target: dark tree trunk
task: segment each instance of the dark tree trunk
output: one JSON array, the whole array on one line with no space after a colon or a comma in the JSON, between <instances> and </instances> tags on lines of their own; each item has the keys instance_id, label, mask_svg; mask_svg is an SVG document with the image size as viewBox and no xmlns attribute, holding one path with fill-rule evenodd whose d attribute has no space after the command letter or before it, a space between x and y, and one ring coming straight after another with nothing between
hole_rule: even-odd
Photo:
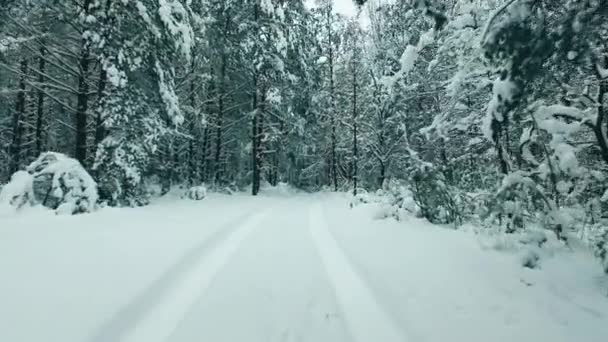
<instances>
[{"instance_id":1,"label":"dark tree trunk","mask_svg":"<svg viewBox=\"0 0 608 342\"><path fill-rule=\"evenodd\" d=\"M253 81L253 91L252 108L254 112L252 120L252 195L255 196L259 193L260 185L260 170L259 131L259 124L260 111L258 107L258 74L256 70L254 70ZM259 4L257 0L254 6L254 19L257 27L258 23L258 14L259 10L258 8Z\"/></svg>"},{"instance_id":2,"label":"dark tree trunk","mask_svg":"<svg viewBox=\"0 0 608 342\"><path fill-rule=\"evenodd\" d=\"M188 154L188 169L189 184L193 186L197 180L196 170L195 153L195 136L198 136L196 130L196 126L195 122L197 119L195 112L196 104L195 89L195 85L194 80L191 80L190 85L190 94L189 94L192 111L189 123L189 129L191 137L189 141ZM193 61L191 70L194 71L194 63Z\"/></svg>"},{"instance_id":3,"label":"dark tree trunk","mask_svg":"<svg viewBox=\"0 0 608 342\"><path fill-rule=\"evenodd\" d=\"M335 106L334 81L334 60L333 51L332 34L330 18L331 18L331 8L330 8L327 15L328 42L329 46L329 61L330 95L330 111L331 139L330 164L331 180L333 184L334 191L338 191L337 174L337 164L336 147L337 143L336 128Z\"/></svg>"},{"instance_id":4,"label":"dark tree trunk","mask_svg":"<svg viewBox=\"0 0 608 342\"><path fill-rule=\"evenodd\" d=\"M12 125L13 139L10 148L10 157L9 170L11 174L19 170L21 159L21 153L23 129L22 121L25 115L26 85L26 79L28 71L28 63L26 59L23 59L20 64L20 78L15 109L13 116Z\"/></svg>"},{"instance_id":5,"label":"dark tree trunk","mask_svg":"<svg viewBox=\"0 0 608 342\"><path fill-rule=\"evenodd\" d=\"M97 146L102 142L105 137L105 131L103 114L101 110L99 109L96 114L95 129L95 146ZM97 102L99 103L102 101L105 91L107 79L107 74L104 68L101 66L100 70L97 93Z\"/></svg>"},{"instance_id":6,"label":"dark tree trunk","mask_svg":"<svg viewBox=\"0 0 608 342\"><path fill-rule=\"evenodd\" d=\"M83 38L81 42L81 50L79 60L78 93L77 97L76 118L76 143L75 158L84 166L87 162L87 116L89 95L88 78L89 67L90 49L87 40ZM88 15L90 11L91 0L85 0L83 6L86 15Z\"/></svg>"},{"instance_id":7,"label":"dark tree trunk","mask_svg":"<svg viewBox=\"0 0 608 342\"><path fill-rule=\"evenodd\" d=\"M605 122L605 115L604 98L607 93L608 95L608 80L601 79L601 75L598 75L599 85L597 100L598 105L596 111L596 121L593 126L593 131L597 141L600 150L600 154L604 162L608 164L608 144L605 133L608 131L608 121Z\"/></svg>"},{"instance_id":8,"label":"dark tree trunk","mask_svg":"<svg viewBox=\"0 0 608 342\"><path fill-rule=\"evenodd\" d=\"M379 188L382 189L384 182L386 178L386 167L384 161L380 160L379 162L380 166L379 178L378 179L379 184Z\"/></svg>"},{"instance_id":9,"label":"dark tree trunk","mask_svg":"<svg viewBox=\"0 0 608 342\"><path fill-rule=\"evenodd\" d=\"M259 146L258 145L259 142L258 137L258 116L259 118L258 110L259 110L257 102L257 74L254 77L254 84L253 101L252 105L254 113L252 120L252 195L257 195L259 191L260 183Z\"/></svg>"},{"instance_id":10,"label":"dark tree trunk","mask_svg":"<svg viewBox=\"0 0 608 342\"><path fill-rule=\"evenodd\" d=\"M201 155L201 165L200 170L201 178L202 182L207 182L208 180L208 158L207 154L209 149L210 141L209 134L211 133L207 125L203 130L203 143Z\"/></svg>"},{"instance_id":11,"label":"dark tree trunk","mask_svg":"<svg viewBox=\"0 0 608 342\"><path fill-rule=\"evenodd\" d=\"M76 149L75 156L77 160L81 162L85 166L87 154L87 121L88 99L88 86L86 78L86 74L88 71L88 63L89 54L86 47L81 55L80 72L78 79L78 94L77 101L76 124Z\"/></svg>"},{"instance_id":12,"label":"dark tree trunk","mask_svg":"<svg viewBox=\"0 0 608 342\"><path fill-rule=\"evenodd\" d=\"M42 129L44 118L44 94L41 88L37 93L37 102L36 125L35 140L36 150L35 152L36 156L40 155L42 151L43 146L42 141ZM44 83L45 61L44 56L47 50L42 46L39 51L40 55L39 64L39 75L38 79L39 85L42 89L42 84Z\"/></svg>"},{"instance_id":13,"label":"dark tree trunk","mask_svg":"<svg viewBox=\"0 0 608 342\"><path fill-rule=\"evenodd\" d=\"M357 75L356 71L353 67L353 122L353 156L352 167L353 189L353 195L357 196L358 178L358 141L357 110Z\"/></svg>"},{"instance_id":14,"label":"dark tree trunk","mask_svg":"<svg viewBox=\"0 0 608 342\"><path fill-rule=\"evenodd\" d=\"M96 149L105 138L106 136L106 131L104 125L104 119L103 114L101 110L101 103L106 95L107 73L103 65L100 65L98 85L97 86L97 99L98 109L96 114L95 125L95 139L94 143ZM110 13L110 8L113 0L106 0L105 7L104 12L105 10L104 24L107 25L111 25L114 20Z\"/></svg>"},{"instance_id":15,"label":"dark tree trunk","mask_svg":"<svg viewBox=\"0 0 608 342\"><path fill-rule=\"evenodd\" d=\"M223 127L224 105L224 83L226 67L226 63L225 56L222 56L222 63L220 73L220 82L218 96L218 111L216 133L215 148L215 174L214 178L216 183L221 183L222 173L221 161L222 133Z\"/></svg>"},{"instance_id":16,"label":"dark tree trunk","mask_svg":"<svg viewBox=\"0 0 608 342\"><path fill-rule=\"evenodd\" d=\"M218 94L218 117L216 131L216 140L215 169L215 182L219 184L223 182L223 172L226 165L221 162L222 154L223 124L224 118L225 104L224 102L226 98L225 89L225 85L227 62L226 45L229 32L231 19L229 11L225 8L222 9L225 15L225 19L222 38L220 74Z\"/></svg>"}]
</instances>

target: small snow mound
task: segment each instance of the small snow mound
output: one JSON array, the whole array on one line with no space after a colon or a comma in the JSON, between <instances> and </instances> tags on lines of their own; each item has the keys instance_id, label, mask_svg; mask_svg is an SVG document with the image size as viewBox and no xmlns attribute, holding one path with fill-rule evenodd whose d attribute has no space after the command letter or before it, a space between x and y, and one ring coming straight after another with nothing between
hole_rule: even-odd
<instances>
[{"instance_id":1,"label":"small snow mound","mask_svg":"<svg viewBox=\"0 0 608 342\"><path fill-rule=\"evenodd\" d=\"M184 196L189 199L194 200L200 200L204 199L207 195L207 188L204 184L199 186L194 186L189 188L186 192Z\"/></svg>"},{"instance_id":2,"label":"small snow mound","mask_svg":"<svg viewBox=\"0 0 608 342\"><path fill-rule=\"evenodd\" d=\"M527 268L534 269L538 268L540 264L540 256L538 252L533 249L527 249L521 256L521 264L522 266Z\"/></svg>"},{"instance_id":3,"label":"small snow mound","mask_svg":"<svg viewBox=\"0 0 608 342\"><path fill-rule=\"evenodd\" d=\"M358 189L358 193L351 198L350 205L351 208L363 204L367 204L371 202L373 202L373 200L368 192L364 189Z\"/></svg>"},{"instance_id":4,"label":"small snow mound","mask_svg":"<svg viewBox=\"0 0 608 342\"><path fill-rule=\"evenodd\" d=\"M10 206L20 208L33 201L32 177L27 171L18 171L12 175L10 182L3 187L0 192L0 205L5 206Z\"/></svg>"},{"instance_id":5,"label":"small snow mound","mask_svg":"<svg viewBox=\"0 0 608 342\"><path fill-rule=\"evenodd\" d=\"M59 214L73 214L94 211L98 199L97 184L81 165L78 161L59 153L49 152L42 154L23 171L19 171L12 175L11 180L2 190L0 194L0 205L18 208L28 205L40 204L54 210Z\"/></svg>"}]
</instances>

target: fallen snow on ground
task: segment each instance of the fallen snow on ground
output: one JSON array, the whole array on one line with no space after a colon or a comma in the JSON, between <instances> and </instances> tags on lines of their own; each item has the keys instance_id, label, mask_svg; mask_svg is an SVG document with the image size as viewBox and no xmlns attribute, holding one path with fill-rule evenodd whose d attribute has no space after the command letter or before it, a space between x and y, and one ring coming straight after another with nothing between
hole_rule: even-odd
<instances>
[{"instance_id":1,"label":"fallen snow on ground","mask_svg":"<svg viewBox=\"0 0 608 342\"><path fill-rule=\"evenodd\" d=\"M520 254L496 250L481 242L475 235L438 227L414 218L399 222L375 219L376 205L363 205L350 209L347 196L331 194L300 194L282 189L254 198L241 193L232 196L212 194L200 201L180 200L173 195L140 209L103 209L97 213L65 217L38 208L0 217L0 341L22 342L157 341L271 342L276 341L346 342L381 341L605 341L608 334L608 284L596 260L587 253L558 250L542 257L539 269L521 268Z\"/></svg>"}]
</instances>

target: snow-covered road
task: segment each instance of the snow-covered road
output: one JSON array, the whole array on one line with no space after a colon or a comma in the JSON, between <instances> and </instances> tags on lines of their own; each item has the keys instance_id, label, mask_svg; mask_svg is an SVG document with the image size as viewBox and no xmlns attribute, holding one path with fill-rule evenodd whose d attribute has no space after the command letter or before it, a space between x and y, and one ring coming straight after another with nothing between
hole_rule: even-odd
<instances>
[{"instance_id":1,"label":"snow-covered road","mask_svg":"<svg viewBox=\"0 0 608 342\"><path fill-rule=\"evenodd\" d=\"M139 209L107 209L95 214L59 218L44 212L0 218L0 341L23 342L55 341L66 342L182 342L199 341L228 342L284 342L497 341L568 341L605 342L608 338L608 299L602 294L605 279L589 254L565 253L544 260L540 271L521 268L516 255L484 249L473 235L436 227L414 218L407 222L373 220L374 205L350 209L343 195L279 195L257 197L216 195L199 202L167 200Z\"/></svg>"}]
</instances>

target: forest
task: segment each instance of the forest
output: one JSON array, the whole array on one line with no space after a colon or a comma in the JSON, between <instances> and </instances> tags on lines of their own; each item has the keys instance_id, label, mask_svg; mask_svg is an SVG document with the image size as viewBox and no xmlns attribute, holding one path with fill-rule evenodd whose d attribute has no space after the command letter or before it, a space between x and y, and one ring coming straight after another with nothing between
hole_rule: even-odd
<instances>
[{"instance_id":1,"label":"forest","mask_svg":"<svg viewBox=\"0 0 608 342\"><path fill-rule=\"evenodd\" d=\"M456 225L475 222L513 232L537 223L562 239L572 231L590 241L608 271L608 231L606 227L608 159L608 3L604 0L357 0L358 16L348 17L335 13L333 0L2 0L0 8L0 184L8 184L12 176L50 150L77 160L98 186L99 202L111 206L142 206L176 186L187 188L201 186L220 192L247 191L256 196L262 187L285 183L306 191L350 191L364 202L367 192L390 198L397 208L410 193L419 215L434 223Z\"/></svg>"}]
</instances>

